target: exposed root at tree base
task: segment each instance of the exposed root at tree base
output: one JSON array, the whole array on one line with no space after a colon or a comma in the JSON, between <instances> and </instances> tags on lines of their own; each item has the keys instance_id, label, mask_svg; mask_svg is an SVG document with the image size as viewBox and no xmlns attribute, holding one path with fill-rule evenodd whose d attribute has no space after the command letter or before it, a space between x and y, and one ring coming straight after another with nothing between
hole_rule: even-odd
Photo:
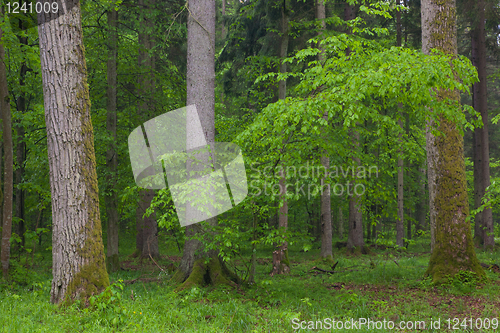
<instances>
[{"instance_id":1,"label":"exposed root at tree base","mask_svg":"<svg viewBox=\"0 0 500 333\"><path fill-rule=\"evenodd\" d=\"M205 264L205 259L199 259L194 262L192 270L189 276L185 279L184 273L178 268L171 280L181 283L174 291L177 292L197 286L203 286L210 285L214 286L223 285L227 285L233 287L237 287L238 280L235 274L231 273L220 261L219 258L210 258L208 264Z\"/></svg>"}]
</instances>

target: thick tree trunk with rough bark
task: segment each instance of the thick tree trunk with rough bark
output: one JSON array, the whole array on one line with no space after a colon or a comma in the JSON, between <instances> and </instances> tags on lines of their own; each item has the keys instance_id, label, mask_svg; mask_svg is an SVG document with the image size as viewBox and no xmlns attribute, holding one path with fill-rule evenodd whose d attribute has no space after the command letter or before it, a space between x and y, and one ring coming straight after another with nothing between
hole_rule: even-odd
<instances>
[{"instance_id":1,"label":"thick tree trunk with rough bark","mask_svg":"<svg viewBox=\"0 0 500 333\"><path fill-rule=\"evenodd\" d=\"M117 127L117 115L116 111L117 95L117 27L118 13L115 9L110 9L107 14L108 22L108 50L107 73L107 120L106 125L108 133L114 139L110 142L106 157L106 165L108 170L107 185L105 198L107 221L107 267L109 272L113 272L119 270L119 254L118 250L119 240L119 216L117 206L118 198L115 190L116 186L117 172L117 154L116 149Z\"/></svg>"},{"instance_id":2,"label":"thick tree trunk with rough bark","mask_svg":"<svg viewBox=\"0 0 500 333\"><path fill-rule=\"evenodd\" d=\"M468 203L463 150L463 139L454 123L439 114L440 118L439 130L445 135L434 136L429 129L427 133L427 143L430 197L431 220L434 225L434 244L426 275L430 275L434 282L444 282L447 275L453 275L461 271L472 271L480 276L484 276L484 272L477 259L475 252L470 225L466 220L469 210ZM439 1L435 0L422 0L422 46L424 54L429 54L431 49L435 48L449 54L457 54L456 15L456 5L454 0ZM460 99L457 91L439 91L440 98Z\"/></svg>"},{"instance_id":3,"label":"thick tree trunk with rough bark","mask_svg":"<svg viewBox=\"0 0 500 333\"><path fill-rule=\"evenodd\" d=\"M10 255L10 242L12 227L13 203L13 151L12 128L11 117L10 100L9 96L5 63L5 51L3 46L0 42L0 112L3 130L2 134L4 154L4 173L3 206L2 210L3 216L2 221L3 223L0 259L2 267L3 278L7 279L8 275ZM0 41L3 36L3 32L0 27ZM0 12L3 17L3 7ZM2 160L0 158L0 165Z\"/></svg>"},{"instance_id":4,"label":"thick tree trunk with rough bark","mask_svg":"<svg viewBox=\"0 0 500 333\"><path fill-rule=\"evenodd\" d=\"M47 129L47 150L49 158L50 182L52 201L52 261L52 281L51 302L56 303L64 301L70 302L77 298L84 299L103 290L109 283L106 267L99 208L99 199L94 148L94 137L90 112L90 101L82 33L79 1L73 7L57 19L52 19L50 14L39 14L38 18L39 24L38 31L40 42L40 52L46 125ZM62 4L70 8L70 2Z\"/></svg>"},{"instance_id":5,"label":"thick tree trunk with rough bark","mask_svg":"<svg viewBox=\"0 0 500 333\"><path fill-rule=\"evenodd\" d=\"M90 114L90 103L79 2L75 2L73 7L57 19L52 19L50 14L38 14L41 63L49 163L52 205L53 237L52 243L53 261L53 276L50 302L57 303L64 301L70 302L77 298L84 299L103 290L109 283L106 267L99 208L99 202L93 130ZM63 1L63 6L70 7L69 1Z\"/></svg>"},{"instance_id":6,"label":"thick tree trunk with rough bark","mask_svg":"<svg viewBox=\"0 0 500 333\"><path fill-rule=\"evenodd\" d=\"M486 192L486 188L490 185L489 148L488 121L487 94L486 53L485 30L485 5L484 0L479 0L475 2L475 9L476 15L474 25L472 32L472 63L477 68L479 81L473 85L473 108L482 115L483 128L476 128L474 132L474 183L475 205L477 209L482 204L482 200ZM490 208L476 215L475 222L475 233L474 235L476 243L483 244L484 249L493 248L494 244L493 222L492 209Z\"/></svg>"}]
</instances>

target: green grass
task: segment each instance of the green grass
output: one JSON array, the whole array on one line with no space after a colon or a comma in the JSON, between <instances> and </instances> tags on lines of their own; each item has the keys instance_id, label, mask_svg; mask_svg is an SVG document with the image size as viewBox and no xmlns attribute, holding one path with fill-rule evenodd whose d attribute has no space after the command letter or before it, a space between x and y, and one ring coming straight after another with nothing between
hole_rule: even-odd
<instances>
[{"instance_id":1,"label":"green grass","mask_svg":"<svg viewBox=\"0 0 500 333\"><path fill-rule=\"evenodd\" d=\"M127 269L110 275L112 281L128 281L140 278L160 278L160 282L124 284L123 289L117 283L110 291L109 297L100 297L90 309L75 305L65 309L49 304L50 275L50 252L39 253L32 269L27 270L21 265L14 265L14 277L18 282L0 283L0 332L295 332L311 331L307 329L294 330L293 319L309 322L331 318L342 321L361 318L392 321L397 324L401 321L441 321L441 330L428 328L427 332L459 332L474 331L459 325L456 330L447 330L447 318L461 318L496 318L500 317L500 285L499 274L488 271L489 282L473 287L465 280L457 280L448 286L436 287L423 277L430 255L426 250L427 239L410 246L409 251L375 250L373 254L360 256L347 256L343 250L337 250L334 255L338 264L333 275L311 270L315 266L329 271L331 264L318 258L319 249L305 253L291 247L290 254L292 269L290 275L270 277L272 248L259 249L256 284L237 289L205 287L192 289L178 294L173 292L175 286L169 282L168 264L180 254L175 245L165 246L160 250L168 256L155 263L139 261L128 257L134 247L133 238L123 235L121 240L122 266ZM477 250L481 262L498 263L499 251L488 253ZM348 331L356 332L389 331L360 328ZM231 263L242 271L244 267L241 260ZM20 259L24 264L26 260L23 254Z\"/></svg>"}]
</instances>

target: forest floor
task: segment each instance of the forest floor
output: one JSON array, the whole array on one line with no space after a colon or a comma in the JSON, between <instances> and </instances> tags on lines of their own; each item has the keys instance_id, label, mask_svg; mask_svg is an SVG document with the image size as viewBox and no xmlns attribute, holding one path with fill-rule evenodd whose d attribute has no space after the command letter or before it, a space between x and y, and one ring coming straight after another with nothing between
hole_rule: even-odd
<instances>
[{"instance_id":1,"label":"forest floor","mask_svg":"<svg viewBox=\"0 0 500 333\"><path fill-rule=\"evenodd\" d=\"M155 262L130 258L134 245L132 236L123 235L120 241L121 271L110 274L112 297L96 297L91 308L83 308L76 304L67 308L60 308L49 303L51 273L49 249L34 254L34 264L27 270L25 263L32 263L31 254L14 255L12 270L14 282L0 281L0 332L254 332L305 332L309 331L396 332L424 331L429 332L498 332L500 312L500 273L487 269L488 281L476 286L465 276L451 280L447 286L434 287L428 279L423 278L429 259L428 239L421 239L404 251L373 248L370 255L347 255L345 249L335 249L334 260L338 262L332 275L315 269L331 270L331 263L319 259L319 249L303 252L290 247L291 271L289 275L271 277L271 248L258 250L256 284L235 289L223 286L194 288L180 293L173 293L175 286L169 282L172 269L181 258L177 247L161 248L163 256ZM500 249L493 252L477 251L480 262L488 264L500 264ZM242 258L229 263L229 267L243 272L250 253L244 253Z\"/></svg>"}]
</instances>

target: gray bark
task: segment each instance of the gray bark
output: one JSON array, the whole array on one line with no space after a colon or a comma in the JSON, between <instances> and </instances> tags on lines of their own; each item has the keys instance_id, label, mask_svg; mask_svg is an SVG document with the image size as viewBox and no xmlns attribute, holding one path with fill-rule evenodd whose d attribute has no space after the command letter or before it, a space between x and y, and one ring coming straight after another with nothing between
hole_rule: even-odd
<instances>
[{"instance_id":1,"label":"gray bark","mask_svg":"<svg viewBox=\"0 0 500 333\"><path fill-rule=\"evenodd\" d=\"M108 50L107 73L107 120L106 125L108 133L113 139L110 143L106 155L106 165L108 170L107 185L107 192L105 198L107 220L107 263L108 271L112 272L119 269L119 254L118 250L119 240L119 216L117 206L118 199L116 192L117 166L116 137L117 139L117 115L116 111L117 95L117 28L118 12L111 8L107 13L108 23Z\"/></svg>"},{"instance_id":2,"label":"gray bark","mask_svg":"<svg viewBox=\"0 0 500 333\"><path fill-rule=\"evenodd\" d=\"M189 9L188 23L187 62L187 104L196 106L207 144L212 144L215 140L215 125L214 121L215 95L215 27L216 7L215 0L193 0L188 3ZM196 234L204 232L198 223L186 226L186 239L182 259L179 268L180 280L184 281L190 276L195 260L212 255L204 252L200 241L190 238ZM211 217L207 223L213 224L217 222L217 217ZM191 142L188 134L187 145L199 146L195 142ZM185 214L189 215L189 205ZM186 132L190 132L189 124ZM199 249L199 255L194 254Z\"/></svg>"},{"instance_id":3,"label":"gray bark","mask_svg":"<svg viewBox=\"0 0 500 333\"><path fill-rule=\"evenodd\" d=\"M62 6L68 8L74 4L71 9L57 19L52 19L51 14L38 14L40 52L49 163L51 191L53 231L52 248L53 256L51 302L71 301L77 298L84 299L104 289L109 283L105 262L105 258L100 217L93 130L90 114L90 103L79 2L62 1Z\"/></svg>"}]
</instances>

